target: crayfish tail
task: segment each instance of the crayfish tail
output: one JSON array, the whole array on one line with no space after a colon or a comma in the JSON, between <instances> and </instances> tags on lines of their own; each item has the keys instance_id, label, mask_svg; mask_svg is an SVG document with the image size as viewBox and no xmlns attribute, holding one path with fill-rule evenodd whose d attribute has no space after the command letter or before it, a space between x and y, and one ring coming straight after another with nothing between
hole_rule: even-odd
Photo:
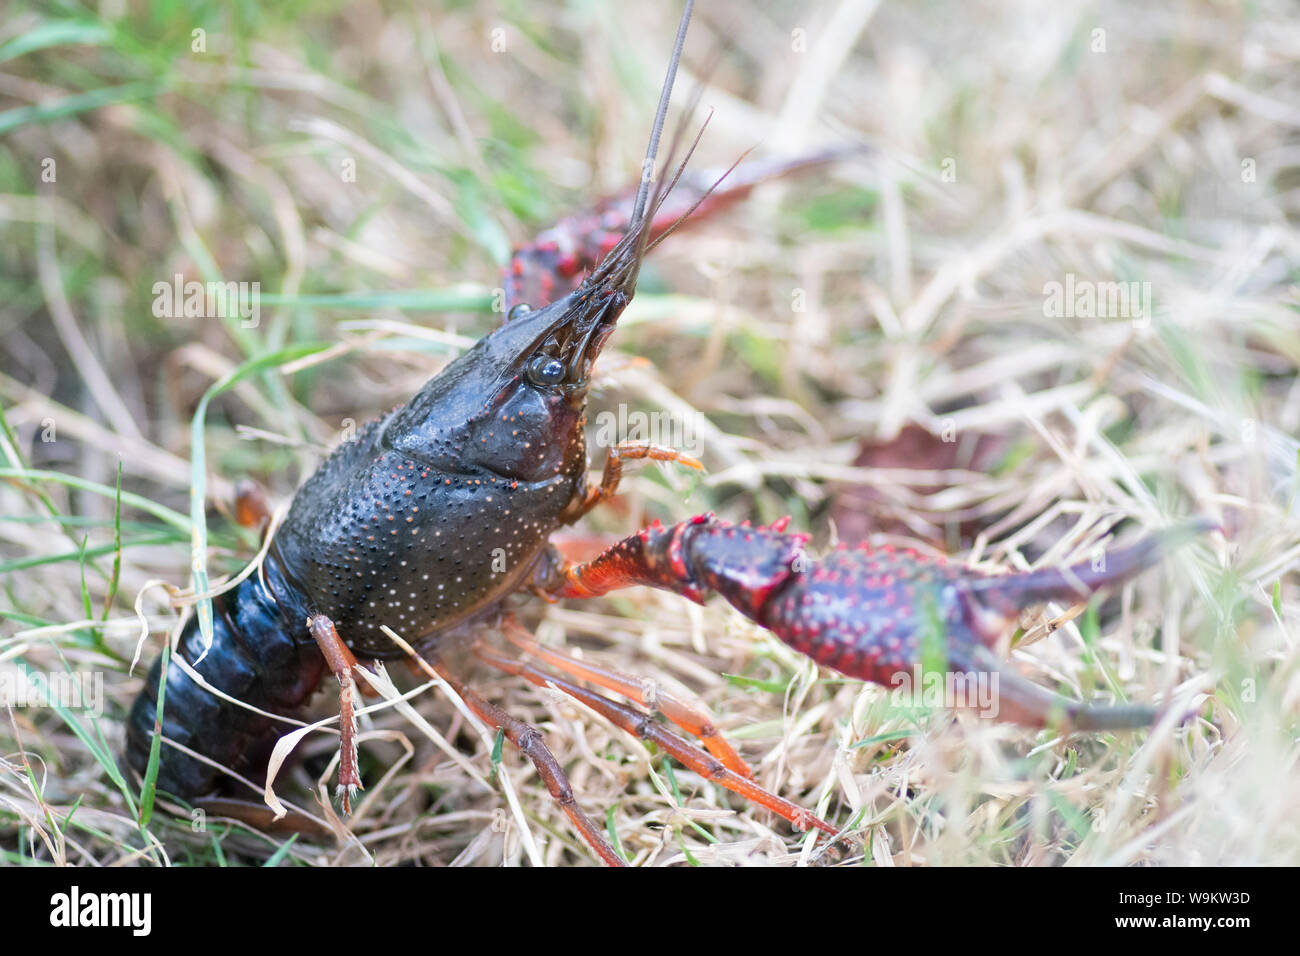
<instances>
[{"instance_id":1,"label":"crayfish tail","mask_svg":"<svg viewBox=\"0 0 1300 956\"><path fill-rule=\"evenodd\" d=\"M155 661L132 708L126 727L125 760L142 778L149 768L157 723L163 736L198 755L163 744L158 753L156 789L187 799L217 790L225 776L220 767L243 771L282 734L273 713L291 713L308 701L322 678L323 662L316 650L301 643L283 617L276 595L286 593L278 563L267 559L263 576L254 576L214 599L213 638L210 647L203 641L196 616L190 617L164 675L161 656ZM158 697L163 696L163 718L158 721Z\"/></svg>"}]
</instances>

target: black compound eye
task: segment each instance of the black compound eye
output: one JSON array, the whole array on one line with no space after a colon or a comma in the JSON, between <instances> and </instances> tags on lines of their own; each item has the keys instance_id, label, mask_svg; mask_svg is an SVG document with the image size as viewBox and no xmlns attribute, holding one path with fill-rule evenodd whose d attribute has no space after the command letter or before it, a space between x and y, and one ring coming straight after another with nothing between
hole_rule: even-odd
<instances>
[{"instance_id":1,"label":"black compound eye","mask_svg":"<svg viewBox=\"0 0 1300 956\"><path fill-rule=\"evenodd\" d=\"M507 314L507 321L513 320L527 313L532 311L531 307L526 303L518 303L511 308Z\"/></svg>"},{"instance_id":2,"label":"black compound eye","mask_svg":"<svg viewBox=\"0 0 1300 956\"><path fill-rule=\"evenodd\" d=\"M566 368L563 362L557 358L547 355L540 355L532 359L527 368L527 376L534 384L542 386L554 386L560 384L566 377Z\"/></svg>"}]
</instances>

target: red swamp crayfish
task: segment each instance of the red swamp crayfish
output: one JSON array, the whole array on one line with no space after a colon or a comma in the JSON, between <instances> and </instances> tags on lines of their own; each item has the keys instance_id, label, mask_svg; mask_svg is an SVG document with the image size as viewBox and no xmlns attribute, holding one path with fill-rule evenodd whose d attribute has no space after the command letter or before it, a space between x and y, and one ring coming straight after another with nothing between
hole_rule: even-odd
<instances>
[{"instance_id":1,"label":"red swamp crayfish","mask_svg":"<svg viewBox=\"0 0 1300 956\"><path fill-rule=\"evenodd\" d=\"M302 709L328 671L340 682L341 732L340 788L345 811L361 782L355 748L355 670L361 660L387 660L405 655L381 627L412 636L420 654L478 716L528 756L571 822L599 858L612 866L624 863L577 801L562 769L537 732L473 691L450 662L462 656L569 694L626 731L653 743L686 767L793 822L838 837L837 827L757 785L744 761L700 709L661 692L641 710L588 686L642 703L641 681L539 646L502 603L526 589L551 599L588 598L638 584L668 590L700 603L714 593L804 655L849 677L887 684L931 661L959 675L996 675L1000 718L1081 731L1150 726L1158 712L1143 706L1093 706L1052 694L1005 667L990 649L1024 608L1051 600L1073 602L1137 575L1178 542L1211 526L1191 522L1077 566L995 575L894 547L839 549L817 559L806 554L807 535L788 532L784 521L765 527L737 526L706 514L666 527L655 523L581 565L567 561L549 538L615 493L626 460L649 458L699 468L699 462L665 447L633 442L609 449L599 485L589 485L585 412L593 365L633 295L644 254L701 208L725 204L768 175L833 159L832 153L774 167L743 167L733 183L702 185L682 175L694 145L671 177L643 178L635 194L559 225L516 253L506 277L508 319L431 379L410 401L362 428L301 485L256 574L213 599L212 644L207 647L194 617L186 624L162 682L163 658L155 662L129 716L126 751L129 764L142 775L155 765L157 789L190 800L216 791L226 771L259 770L282 731L277 717ZM653 170L672 84L692 8L686 3L644 167ZM478 638L492 629L503 633L523 654L506 655ZM654 717L656 713L701 742L701 748ZM251 498L251 521L266 517Z\"/></svg>"}]
</instances>

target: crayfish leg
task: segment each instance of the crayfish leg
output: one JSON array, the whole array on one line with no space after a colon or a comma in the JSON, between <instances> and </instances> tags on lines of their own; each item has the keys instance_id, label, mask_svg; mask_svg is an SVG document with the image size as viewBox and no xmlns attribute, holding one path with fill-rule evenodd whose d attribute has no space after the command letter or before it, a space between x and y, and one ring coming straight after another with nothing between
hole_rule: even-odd
<instances>
[{"instance_id":1,"label":"crayfish leg","mask_svg":"<svg viewBox=\"0 0 1300 956\"><path fill-rule=\"evenodd\" d=\"M600 483L589 489L585 498L576 508L576 513L565 519L571 522L577 520L614 495L621 481L624 461L649 460L676 463L697 471L703 470L703 464L694 457L666 446L644 441L630 441L620 443L608 449Z\"/></svg>"},{"instance_id":2,"label":"crayfish leg","mask_svg":"<svg viewBox=\"0 0 1300 956\"><path fill-rule=\"evenodd\" d=\"M804 830L816 828L838 839L840 831L807 809L772 793L752 780L730 770L719 760L657 722L648 714L580 686L561 676L541 670L534 665L505 657L478 642L473 649L476 656L498 670L521 677L540 687L552 686L586 705L621 729L643 740L654 744L688 769L777 814Z\"/></svg>"},{"instance_id":3,"label":"crayfish leg","mask_svg":"<svg viewBox=\"0 0 1300 956\"><path fill-rule=\"evenodd\" d=\"M558 761L545 744L541 731L512 716L471 690L447 668L443 661L437 660L432 663L433 668L453 689L470 710L489 726L502 731L507 740L530 759L551 795L594 852L609 866L622 867L628 865L606 840L597 826L578 806L572 786Z\"/></svg>"},{"instance_id":4,"label":"crayfish leg","mask_svg":"<svg viewBox=\"0 0 1300 956\"><path fill-rule=\"evenodd\" d=\"M237 523L243 527L259 530L265 527L271 516L271 507L265 490L257 483L249 479L243 479L236 485L234 504L234 516Z\"/></svg>"},{"instance_id":5,"label":"crayfish leg","mask_svg":"<svg viewBox=\"0 0 1300 956\"><path fill-rule=\"evenodd\" d=\"M681 700L652 681L638 679L622 672L578 659L537 643L532 634L513 618L505 618L502 623L503 632L508 639L527 654L568 675L588 681L629 700L639 703L658 713L687 733L699 739L703 746L730 770L748 778L753 775L750 767L718 731L714 723L700 705L693 705Z\"/></svg>"},{"instance_id":6,"label":"crayfish leg","mask_svg":"<svg viewBox=\"0 0 1300 956\"><path fill-rule=\"evenodd\" d=\"M689 526L711 520L711 516L700 517L665 529L657 522L637 533L621 540L590 560L579 564L567 563L562 567L552 568L550 578L545 585L554 597L586 599L605 595L612 591L635 586L650 586L672 591L701 603L707 590L698 584L682 560L682 549L677 546L680 531Z\"/></svg>"},{"instance_id":7,"label":"crayfish leg","mask_svg":"<svg viewBox=\"0 0 1300 956\"><path fill-rule=\"evenodd\" d=\"M340 637L331 619L320 613L308 618L307 625L329 668L339 682L340 720L340 761L338 790L344 812L349 813L357 791L363 788L359 771L356 739L357 725L355 713L356 687L352 672L359 665L355 657Z\"/></svg>"}]
</instances>

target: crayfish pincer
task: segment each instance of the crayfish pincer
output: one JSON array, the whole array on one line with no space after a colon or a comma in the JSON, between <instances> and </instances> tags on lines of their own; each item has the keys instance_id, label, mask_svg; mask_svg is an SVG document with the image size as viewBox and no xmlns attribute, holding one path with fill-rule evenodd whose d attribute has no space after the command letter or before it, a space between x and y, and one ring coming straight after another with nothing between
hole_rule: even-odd
<instances>
[{"instance_id":1,"label":"crayfish pincer","mask_svg":"<svg viewBox=\"0 0 1300 956\"><path fill-rule=\"evenodd\" d=\"M260 772L286 718L304 706L328 672L340 683L340 785L345 811L362 783L354 746L357 661L398 658L406 653L386 632L404 634L475 715L525 752L575 828L600 859L613 866L625 862L580 806L561 767L537 732L474 692L451 662L467 657L577 698L615 725L652 743L686 767L801 826L840 838L836 826L756 784L746 763L699 709L662 691L646 700L638 680L540 646L503 605L515 593L532 591L553 599L590 597L637 584L667 589L697 601L715 594L804 654L851 677L884 683L918 665L929 634L938 640L940 665L964 672L991 669L1003 674L1002 716L1087 730L1151 724L1155 712L1141 707L1097 708L1060 698L1002 669L988 648L1022 607L1047 600L1074 600L1134 576L1174 540L1163 535L1112 553L1104 564L994 576L893 548L840 550L814 560L805 553L807 538L779 524L762 528L733 525L707 515L666 527L655 524L580 565L563 559L550 537L615 493L624 461L649 458L699 468L691 457L644 441L610 448L599 485L589 484L585 413L594 364L634 293L643 256L709 197L705 188L673 219L665 206L691 154L670 175L643 179L617 230L607 221L578 235L588 246L556 258L553 235L517 256L515 272L534 301L508 301L508 319L430 380L410 401L361 429L299 488L283 522L273 528L259 572L215 598L211 646L191 619L168 665L156 661L131 712L127 732L128 763L142 775L156 767L157 788L189 800L217 791L233 774ZM652 171L691 8L686 3L643 167ZM477 638L491 631L502 633L522 654L509 656ZM552 262L545 282L535 281L538 265ZM648 705L655 715L600 691Z\"/></svg>"},{"instance_id":2,"label":"crayfish pincer","mask_svg":"<svg viewBox=\"0 0 1300 956\"><path fill-rule=\"evenodd\" d=\"M786 533L787 518L769 527L735 526L705 514L665 529L659 522L616 545L592 561L569 569L557 593L569 597L592 597L624 586L645 585L678 593L697 601L714 592L798 651L848 676L892 686L921 667L927 635L934 638L938 666L968 674L987 673L999 679L998 716L1019 723L1079 730L1122 730L1150 726L1158 714L1147 706L1092 707L1048 692L1003 666L989 650L1024 609L1048 601L1077 602L1136 575L1182 541L1216 528L1212 521L1196 520L1148 537L1131 546L1073 566L1009 574L992 574L927 556L912 548L839 548L819 560L806 556L807 535Z\"/></svg>"}]
</instances>

